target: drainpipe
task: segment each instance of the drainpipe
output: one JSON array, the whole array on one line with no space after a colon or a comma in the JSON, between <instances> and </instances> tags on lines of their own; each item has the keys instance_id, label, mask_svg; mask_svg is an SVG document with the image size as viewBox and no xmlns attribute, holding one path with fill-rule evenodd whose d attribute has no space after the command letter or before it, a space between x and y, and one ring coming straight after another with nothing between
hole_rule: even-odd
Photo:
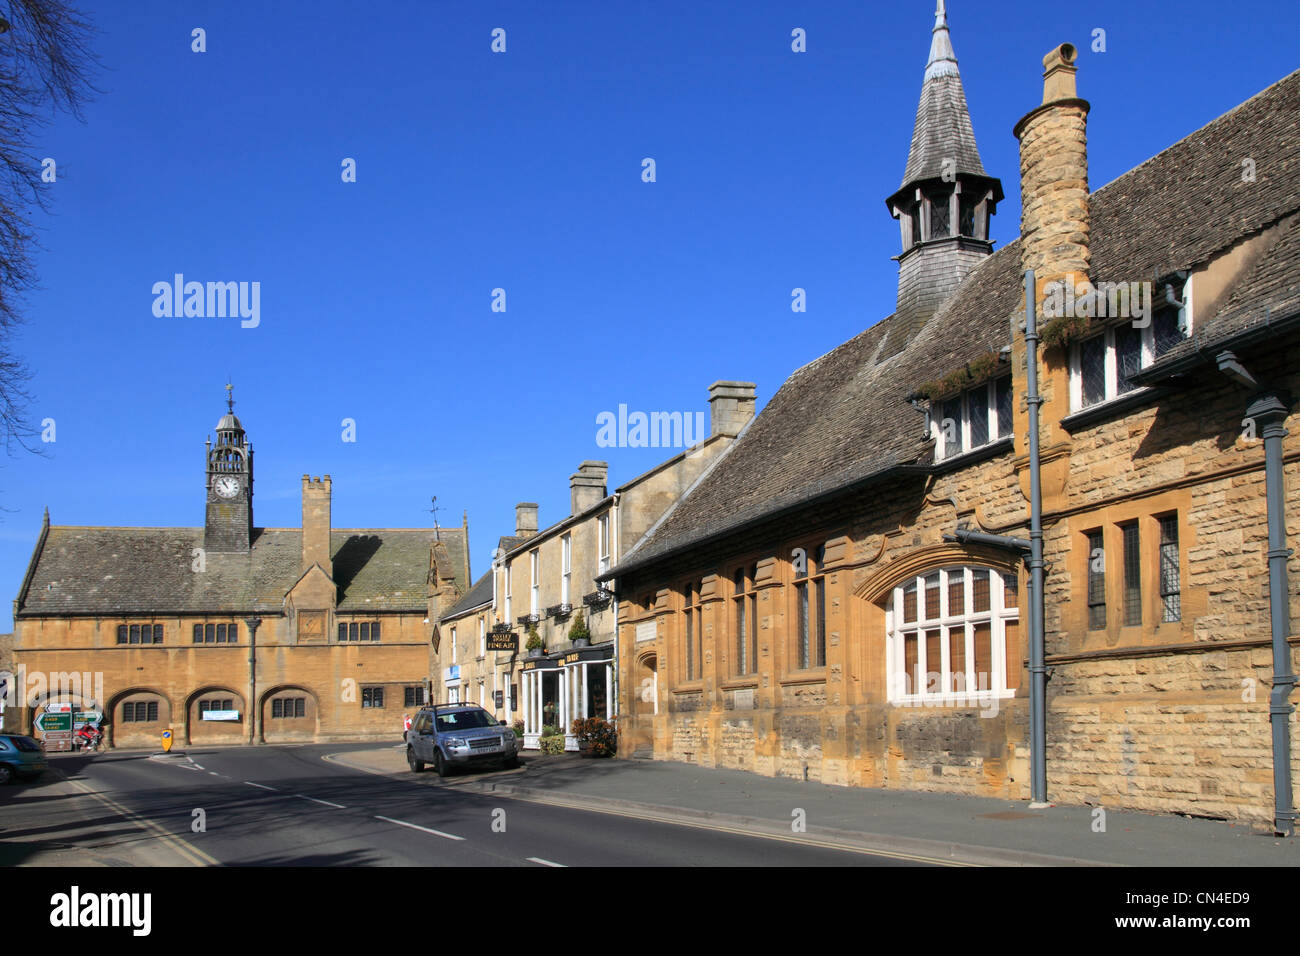
<instances>
[{"instance_id":1,"label":"drainpipe","mask_svg":"<svg viewBox=\"0 0 1300 956\"><path fill-rule=\"evenodd\" d=\"M257 616L251 616L245 619L245 623L248 628L250 637L250 645L248 661L249 667L249 701L248 705L249 719L249 745L255 744L259 742L258 718L260 713L260 708L257 703L256 692L256 632L262 621Z\"/></svg>"},{"instance_id":2,"label":"drainpipe","mask_svg":"<svg viewBox=\"0 0 1300 956\"><path fill-rule=\"evenodd\" d=\"M1044 570L1039 435L1039 415L1042 399L1038 391L1038 343L1040 339L1037 325L1035 272L1031 269L1025 272L1027 371L1027 401L1029 425L1030 509L1030 603L1029 640L1031 692L1030 697L1031 788L1032 806L1047 806L1046 745L1046 694L1044 584Z\"/></svg>"},{"instance_id":3,"label":"drainpipe","mask_svg":"<svg viewBox=\"0 0 1300 956\"><path fill-rule=\"evenodd\" d=\"M1292 552L1287 548L1284 509L1283 438L1288 434L1284 422L1290 411L1290 396L1283 392L1264 389L1231 352L1225 351L1216 357L1219 370L1238 384L1258 391L1244 415L1258 424L1264 444L1268 535L1269 593L1273 673L1269 709L1270 713L1275 804L1274 831L1277 836L1293 837L1295 816L1291 772L1290 716L1295 709L1288 700L1296 682L1288 639L1290 632L1289 588L1287 562Z\"/></svg>"}]
</instances>

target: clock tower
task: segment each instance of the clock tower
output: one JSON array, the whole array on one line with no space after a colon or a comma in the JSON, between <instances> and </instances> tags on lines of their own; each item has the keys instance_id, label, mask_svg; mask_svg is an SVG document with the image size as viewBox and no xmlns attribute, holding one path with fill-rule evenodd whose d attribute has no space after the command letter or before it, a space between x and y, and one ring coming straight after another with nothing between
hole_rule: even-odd
<instances>
[{"instance_id":1,"label":"clock tower","mask_svg":"<svg viewBox=\"0 0 1300 956\"><path fill-rule=\"evenodd\" d=\"M240 422L233 412L233 386L227 384L228 413L221 418L216 427L217 438L215 446L210 438L207 442L206 463L206 512L204 542L205 550L218 553L249 552L251 542L252 514L253 451Z\"/></svg>"}]
</instances>

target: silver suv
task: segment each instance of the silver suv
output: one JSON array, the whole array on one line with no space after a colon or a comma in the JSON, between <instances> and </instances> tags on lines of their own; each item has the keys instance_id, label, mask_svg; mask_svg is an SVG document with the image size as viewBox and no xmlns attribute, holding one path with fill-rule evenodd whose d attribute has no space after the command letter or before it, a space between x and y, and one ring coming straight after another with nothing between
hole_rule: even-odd
<instances>
[{"instance_id":1,"label":"silver suv","mask_svg":"<svg viewBox=\"0 0 1300 956\"><path fill-rule=\"evenodd\" d=\"M518 766L518 742L513 731L494 719L490 713L475 704L457 703L426 706L417 713L406 736L406 756L412 772L422 772L426 763L431 763L438 774L445 777L456 767L482 762L496 762L513 769Z\"/></svg>"}]
</instances>

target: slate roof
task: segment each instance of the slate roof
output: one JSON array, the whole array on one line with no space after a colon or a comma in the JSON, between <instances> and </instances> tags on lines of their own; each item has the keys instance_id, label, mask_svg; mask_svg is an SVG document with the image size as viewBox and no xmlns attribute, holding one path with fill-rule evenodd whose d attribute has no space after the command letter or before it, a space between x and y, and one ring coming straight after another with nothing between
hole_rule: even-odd
<instances>
[{"instance_id":1,"label":"slate roof","mask_svg":"<svg viewBox=\"0 0 1300 956\"><path fill-rule=\"evenodd\" d=\"M123 528L52 526L44 531L19 600L18 617L58 614L156 614L281 612L285 595L301 576L301 531L297 529L256 529L249 554L206 554L204 572L192 571L194 549L203 547L203 528ZM430 550L435 539L433 529L335 529L331 535L333 578L338 587L338 611L421 611L426 608ZM453 561L458 586L465 587L465 541L462 529L441 529L441 539Z\"/></svg>"},{"instance_id":2,"label":"slate roof","mask_svg":"<svg viewBox=\"0 0 1300 956\"><path fill-rule=\"evenodd\" d=\"M883 347L897 318L891 315L831 352L794 372L747 430L645 539L641 539L613 570L610 577L654 563L705 538L720 537L786 509L899 468L926 468L933 449L923 435L923 416L906 401L914 388L1010 342L1012 321L1023 321L1023 276L1019 238L983 261L939 312L895 355ZM1142 281L1201 266L1239 242L1300 209L1300 74L1299 70L1090 195L1092 281ZM1300 238L1295 215L1281 223L1281 237L1228 296L1218 316L1195 318L1196 334L1205 337L1262 327L1270 303L1274 311L1296 308ZM1242 183L1241 157L1256 157L1256 182Z\"/></svg>"},{"instance_id":3,"label":"slate roof","mask_svg":"<svg viewBox=\"0 0 1300 956\"><path fill-rule=\"evenodd\" d=\"M440 618L445 621L456 618L474 609L490 603L493 596L493 590L492 571L483 574L468 592Z\"/></svg>"},{"instance_id":4,"label":"slate roof","mask_svg":"<svg viewBox=\"0 0 1300 956\"><path fill-rule=\"evenodd\" d=\"M922 180L941 177L943 160L950 158L955 160L957 174L986 176L978 151L956 58L952 45L943 5L941 3L932 33L932 44L915 121L909 154L902 182L903 187Z\"/></svg>"}]
</instances>

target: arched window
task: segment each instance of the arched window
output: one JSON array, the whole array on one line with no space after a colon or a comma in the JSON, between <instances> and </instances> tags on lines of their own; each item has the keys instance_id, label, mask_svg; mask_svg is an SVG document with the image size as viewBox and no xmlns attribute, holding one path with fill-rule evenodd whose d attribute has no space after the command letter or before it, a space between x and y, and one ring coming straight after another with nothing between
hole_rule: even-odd
<instances>
[{"instance_id":1,"label":"arched window","mask_svg":"<svg viewBox=\"0 0 1300 956\"><path fill-rule=\"evenodd\" d=\"M900 704L964 704L974 700L1014 696L1020 672L1018 583L1016 574L986 567L947 567L898 582L886 606L888 637L887 654L888 700Z\"/></svg>"}]
</instances>

